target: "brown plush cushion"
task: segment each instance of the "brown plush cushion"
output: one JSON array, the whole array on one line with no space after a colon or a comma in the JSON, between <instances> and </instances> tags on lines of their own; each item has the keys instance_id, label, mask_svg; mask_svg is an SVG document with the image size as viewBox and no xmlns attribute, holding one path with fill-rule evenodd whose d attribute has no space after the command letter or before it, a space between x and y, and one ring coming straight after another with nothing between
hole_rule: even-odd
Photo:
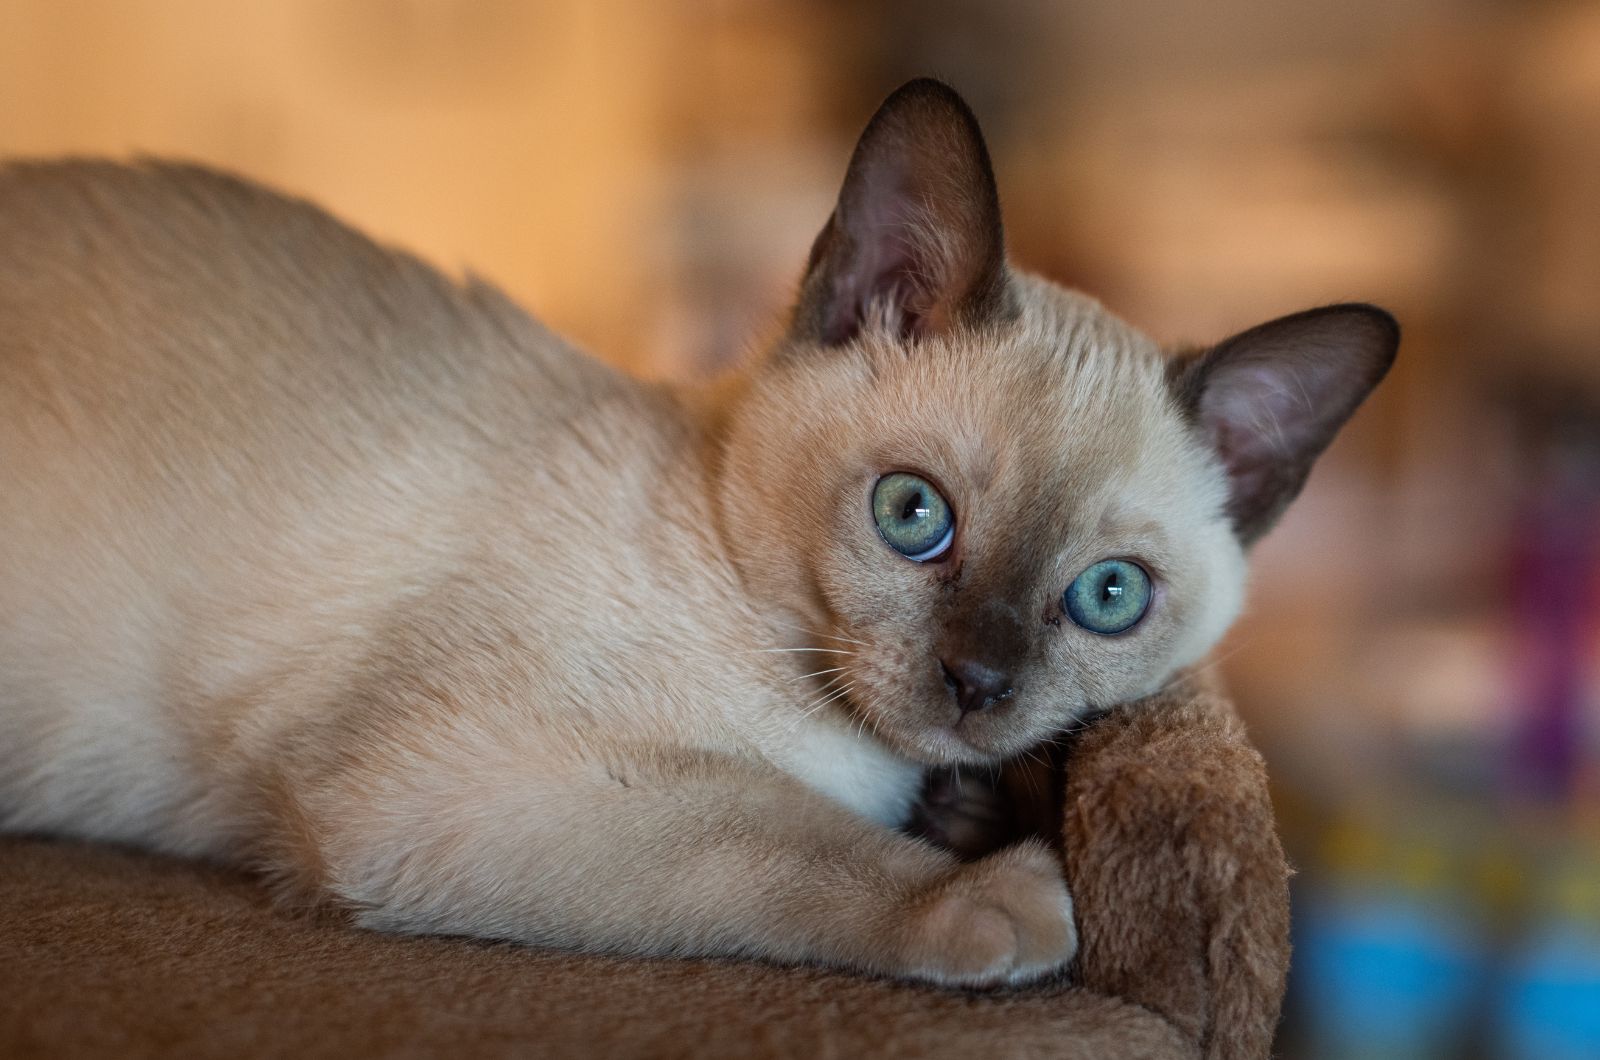
<instances>
[{"instance_id":1,"label":"brown plush cushion","mask_svg":"<svg viewBox=\"0 0 1600 1060\"><path fill-rule=\"evenodd\" d=\"M1074 983L1000 995L968 995L813 970L734 962L629 960L576 956L471 940L382 936L278 911L253 882L234 873L105 848L33 839L0 839L0 1056L286 1056L451 1055L798 1057L839 1056L1246 1057L1267 1055L1288 959L1286 870L1267 803L1263 769L1224 699L1192 685L1118 711L1081 736L1066 766L1065 839L1083 943Z\"/></svg>"}]
</instances>

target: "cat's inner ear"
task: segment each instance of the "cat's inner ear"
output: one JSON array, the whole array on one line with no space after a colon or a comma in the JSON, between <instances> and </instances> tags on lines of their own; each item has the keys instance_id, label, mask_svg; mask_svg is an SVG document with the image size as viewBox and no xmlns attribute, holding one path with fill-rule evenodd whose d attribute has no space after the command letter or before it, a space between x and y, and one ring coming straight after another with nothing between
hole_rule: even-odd
<instances>
[{"instance_id":1,"label":"cat's inner ear","mask_svg":"<svg viewBox=\"0 0 1600 1060\"><path fill-rule=\"evenodd\" d=\"M866 327L882 324L903 338L927 335L1006 311L1004 244L998 196L986 147L975 117L959 95L941 82L925 79L908 83L890 96L870 121L853 154L835 210L813 246L792 328L798 337L828 344L844 343Z\"/></svg>"},{"instance_id":2,"label":"cat's inner ear","mask_svg":"<svg viewBox=\"0 0 1600 1060\"><path fill-rule=\"evenodd\" d=\"M1205 434L1227 470L1230 490L1228 512L1240 540L1249 545L1268 529L1302 488L1313 463L1388 370L1399 346L1399 327L1390 313L1366 304L1344 304L1298 313L1252 328L1208 350L1171 362L1171 377L1177 398Z\"/></svg>"}]
</instances>

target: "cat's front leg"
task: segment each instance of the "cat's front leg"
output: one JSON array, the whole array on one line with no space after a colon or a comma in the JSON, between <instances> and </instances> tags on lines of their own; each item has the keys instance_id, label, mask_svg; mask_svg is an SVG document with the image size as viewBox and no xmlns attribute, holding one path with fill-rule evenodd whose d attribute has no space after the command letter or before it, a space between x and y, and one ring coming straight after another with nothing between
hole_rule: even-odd
<instances>
[{"instance_id":1,"label":"cat's front leg","mask_svg":"<svg viewBox=\"0 0 1600 1060\"><path fill-rule=\"evenodd\" d=\"M872 824L782 773L731 757L654 755L597 765L560 778L520 768L500 776L480 762L474 777L410 774L402 787L391 774L380 786L361 781L344 789L368 794L362 805L313 815L335 828L319 844L325 888L357 910L359 922L380 929L480 935L601 952L671 955L735 955L814 963L950 985L984 986L1033 980L1064 968L1077 949L1071 904L1057 857L1038 843L1026 843L967 864L923 842Z\"/></svg>"}]
</instances>

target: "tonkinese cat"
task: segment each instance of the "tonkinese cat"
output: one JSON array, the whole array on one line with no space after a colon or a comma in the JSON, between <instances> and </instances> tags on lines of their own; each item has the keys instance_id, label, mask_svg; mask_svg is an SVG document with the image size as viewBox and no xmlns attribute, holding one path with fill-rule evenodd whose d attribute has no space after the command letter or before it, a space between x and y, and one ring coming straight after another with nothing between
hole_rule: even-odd
<instances>
[{"instance_id":1,"label":"tonkinese cat","mask_svg":"<svg viewBox=\"0 0 1600 1060\"><path fill-rule=\"evenodd\" d=\"M1390 366L1399 336L1391 316L1367 305L1335 305L1270 322L1207 349L1171 358L1093 301L1008 266L995 184L976 120L950 88L918 80L887 100L855 148L836 208L813 247L787 331L753 365L714 386L666 387L633 381L579 354L482 283L459 283L351 231L313 207L198 168L160 163L17 163L0 170L0 828L114 840L256 867L290 894L334 903L373 929L458 933L632 954L731 954L806 961L955 985L1019 982L1060 970L1075 954L1072 908L1055 853L1029 840L971 862L903 831L929 768L1001 762L1100 710L1150 693L1208 652L1240 609L1248 548L1300 489L1312 461Z\"/></svg>"}]
</instances>

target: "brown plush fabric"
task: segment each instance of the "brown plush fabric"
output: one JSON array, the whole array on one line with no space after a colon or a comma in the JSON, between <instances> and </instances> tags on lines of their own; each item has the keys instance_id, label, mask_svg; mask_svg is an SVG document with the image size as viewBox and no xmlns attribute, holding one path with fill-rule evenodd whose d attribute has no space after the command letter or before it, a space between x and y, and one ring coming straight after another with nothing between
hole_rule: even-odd
<instances>
[{"instance_id":1,"label":"brown plush fabric","mask_svg":"<svg viewBox=\"0 0 1600 1060\"><path fill-rule=\"evenodd\" d=\"M966 995L807 969L732 962L627 960L577 956L469 940L382 936L276 910L257 884L234 873L105 848L33 839L0 840L0 1056L432 1056L827 1057L834 1056L1247 1057L1267 1055L1288 959L1286 872L1266 798L1263 768L1224 700L1194 686L1121 710L1080 737L1067 762L1065 837L1083 944L1074 987L1044 987L1003 995Z\"/></svg>"},{"instance_id":2,"label":"brown plush fabric","mask_svg":"<svg viewBox=\"0 0 1600 1060\"><path fill-rule=\"evenodd\" d=\"M1203 682L1195 681L1101 720L1080 738L1066 769L1063 825L1069 882L1080 914L1080 983L1101 992L1133 1001L1167 1017L1210 1058L1257 1057L1269 1053L1286 982L1289 960L1288 868L1276 831L1264 765L1227 700Z\"/></svg>"}]
</instances>

